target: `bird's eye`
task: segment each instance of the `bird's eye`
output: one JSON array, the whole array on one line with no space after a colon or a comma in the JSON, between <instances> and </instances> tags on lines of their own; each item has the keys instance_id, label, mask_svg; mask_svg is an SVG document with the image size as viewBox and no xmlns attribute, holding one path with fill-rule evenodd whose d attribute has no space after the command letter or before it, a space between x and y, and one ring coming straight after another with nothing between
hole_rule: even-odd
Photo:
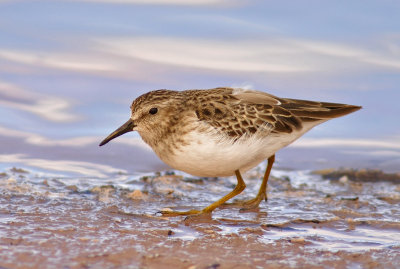
<instances>
[{"instance_id":1,"label":"bird's eye","mask_svg":"<svg viewBox=\"0 0 400 269\"><path fill-rule=\"evenodd\" d=\"M153 115L157 113L158 111L158 109L156 108L151 108L149 111L149 113Z\"/></svg>"}]
</instances>

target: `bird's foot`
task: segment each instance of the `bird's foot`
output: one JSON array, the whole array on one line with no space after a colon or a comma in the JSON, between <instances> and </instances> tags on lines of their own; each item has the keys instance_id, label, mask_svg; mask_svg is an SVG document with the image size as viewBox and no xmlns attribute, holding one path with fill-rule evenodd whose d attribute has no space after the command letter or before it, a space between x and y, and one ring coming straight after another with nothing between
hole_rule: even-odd
<instances>
[{"instance_id":1,"label":"bird's foot","mask_svg":"<svg viewBox=\"0 0 400 269\"><path fill-rule=\"evenodd\" d=\"M224 205L228 206L239 207L241 212L250 210L258 208L259 205L264 199L266 202L267 198L265 194L261 194L263 195L258 195L254 198L249 200L237 200L231 203L225 203Z\"/></svg>"},{"instance_id":2,"label":"bird's foot","mask_svg":"<svg viewBox=\"0 0 400 269\"><path fill-rule=\"evenodd\" d=\"M179 211L167 210L165 209L160 211L157 213L163 214L161 215L167 217L182 216L195 215L200 214L203 212L199 210L194 210L194 209L186 211Z\"/></svg>"},{"instance_id":3,"label":"bird's foot","mask_svg":"<svg viewBox=\"0 0 400 269\"><path fill-rule=\"evenodd\" d=\"M193 210L183 211L163 210L159 211L158 213L162 214L162 216L169 217L182 216L186 216L184 220L186 221L184 222L191 221L197 221L210 220L211 218L212 213L208 211L204 210L197 210L191 209Z\"/></svg>"}]
</instances>

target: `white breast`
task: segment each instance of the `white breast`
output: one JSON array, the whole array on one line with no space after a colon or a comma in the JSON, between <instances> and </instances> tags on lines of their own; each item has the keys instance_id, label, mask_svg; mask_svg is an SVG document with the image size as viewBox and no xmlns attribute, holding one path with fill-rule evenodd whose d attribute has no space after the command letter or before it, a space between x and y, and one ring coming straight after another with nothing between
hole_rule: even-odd
<instances>
[{"instance_id":1,"label":"white breast","mask_svg":"<svg viewBox=\"0 0 400 269\"><path fill-rule=\"evenodd\" d=\"M181 147L169 155L159 154L160 158L167 164L175 169L197 176L211 177L222 176L229 176L234 175L235 170L246 171L254 167L261 162L271 156L279 149L289 144L303 134L299 132L294 134L284 134L280 136L270 135L262 138L255 136L240 139L234 143L227 139L222 139L213 132L201 133L194 131L187 134L185 139L189 144Z\"/></svg>"}]
</instances>

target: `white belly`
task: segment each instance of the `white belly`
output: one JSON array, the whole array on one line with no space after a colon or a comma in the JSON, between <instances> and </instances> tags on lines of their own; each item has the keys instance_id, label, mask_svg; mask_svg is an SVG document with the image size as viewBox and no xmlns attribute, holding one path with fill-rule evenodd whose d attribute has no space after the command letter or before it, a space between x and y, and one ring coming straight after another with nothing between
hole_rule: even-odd
<instances>
[{"instance_id":1,"label":"white belly","mask_svg":"<svg viewBox=\"0 0 400 269\"><path fill-rule=\"evenodd\" d=\"M175 169L180 170L193 175L205 177L228 176L234 175L235 169L244 172L254 167L264 160L273 155L276 151L292 142L299 137L301 133L277 136L271 135L261 138L253 137L246 139L242 138L234 143L226 139L221 140L206 133L191 132L185 140L189 142L189 144L180 148L179 150L175 150L174 154L165 155L161 154L160 156L163 161Z\"/></svg>"}]
</instances>

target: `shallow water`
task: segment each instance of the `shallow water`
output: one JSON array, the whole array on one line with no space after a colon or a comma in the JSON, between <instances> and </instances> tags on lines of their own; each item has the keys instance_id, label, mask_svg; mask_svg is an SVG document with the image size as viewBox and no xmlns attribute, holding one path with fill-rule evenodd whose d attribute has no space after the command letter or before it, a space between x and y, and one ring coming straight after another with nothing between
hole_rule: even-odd
<instances>
[{"instance_id":1,"label":"shallow water","mask_svg":"<svg viewBox=\"0 0 400 269\"><path fill-rule=\"evenodd\" d=\"M215 210L212 215L203 218L163 217L156 213L163 208L171 208L181 210L204 207L232 189L235 183L235 178L194 178L187 175L149 175L135 176L116 174L106 179L91 177L84 178L60 177L15 168L5 170L0 179L0 266L5 268L40 267L57 267L76 268L121 266L125 268L156 267L163 263L167 267L188 268L193 265L202 268L208 266L251 268L277 264L288 267L294 266L325 267L376 267L393 268L400 263L400 185L390 182L356 182L349 180L327 180L308 171L273 170L269 185L267 202L262 202L259 209L241 212L239 208L228 206ZM245 174L247 189L237 198L244 199L250 198L257 192L263 165Z\"/></svg>"}]
</instances>

